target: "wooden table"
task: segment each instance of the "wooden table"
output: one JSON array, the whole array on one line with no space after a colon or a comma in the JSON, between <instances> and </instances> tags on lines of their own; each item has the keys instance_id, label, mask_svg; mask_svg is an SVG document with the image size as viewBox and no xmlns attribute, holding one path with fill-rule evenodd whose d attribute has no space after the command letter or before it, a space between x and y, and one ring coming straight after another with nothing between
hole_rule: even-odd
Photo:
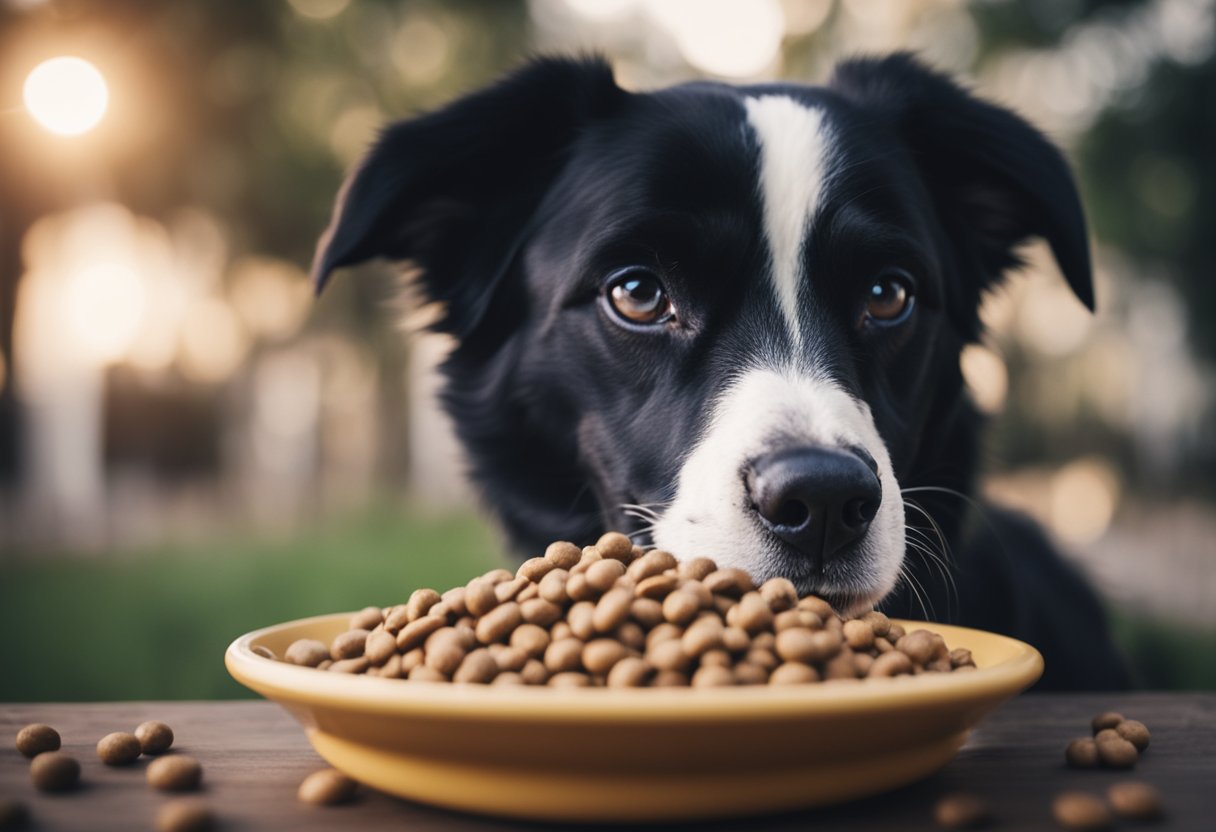
<instances>
[{"instance_id":1,"label":"wooden table","mask_svg":"<svg viewBox=\"0 0 1216 832\"><path fill-rule=\"evenodd\" d=\"M324 764L295 722L276 706L265 702L165 703L0 704L0 734L7 738L0 752L0 796L21 799L31 808L34 830L150 830L157 807L168 799L145 786L142 761L129 768L106 768L95 758L94 743L107 732L131 729L146 718L170 722L177 735L176 749L195 756L204 764L204 796L221 819L221 830L326 829L492 830L529 828L529 824L462 815L396 799L365 789L353 805L317 809L298 803L294 793L303 776ZM1112 782L1134 778L1151 782L1163 791L1170 817L1151 828L1205 832L1216 830L1216 694L1137 694L1121 695L1023 695L990 717L974 734L955 760L941 772L908 788L835 808L695 826L699 829L778 830L929 830L934 801L944 793L959 790L977 793L991 802L999 830L1053 829L1048 809L1053 794L1069 788L1101 793ZM1111 708L1148 724L1153 743L1133 773L1069 770L1063 766L1063 750L1069 739L1086 734L1091 715ZM28 761L14 750L11 739L22 725L39 720L55 726L64 738L64 749L83 762L82 788L60 796L39 794L28 782Z\"/></svg>"}]
</instances>

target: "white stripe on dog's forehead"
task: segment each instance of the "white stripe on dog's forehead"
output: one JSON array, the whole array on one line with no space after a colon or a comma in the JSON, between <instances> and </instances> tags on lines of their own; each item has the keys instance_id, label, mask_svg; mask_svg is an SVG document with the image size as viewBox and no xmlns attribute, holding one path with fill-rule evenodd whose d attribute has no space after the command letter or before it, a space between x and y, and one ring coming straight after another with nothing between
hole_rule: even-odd
<instances>
[{"instance_id":1,"label":"white stripe on dog's forehead","mask_svg":"<svg viewBox=\"0 0 1216 832\"><path fill-rule=\"evenodd\" d=\"M760 148L759 190L763 201L764 218L771 256L771 274L777 299L796 348L803 346L798 308L799 289L805 278L803 251L804 239L816 212L823 190L830 140L821 110L811 108L783 95L766 95L747 99L745 103L748 121L756 135Z\"/></svg>"}]
</instances>

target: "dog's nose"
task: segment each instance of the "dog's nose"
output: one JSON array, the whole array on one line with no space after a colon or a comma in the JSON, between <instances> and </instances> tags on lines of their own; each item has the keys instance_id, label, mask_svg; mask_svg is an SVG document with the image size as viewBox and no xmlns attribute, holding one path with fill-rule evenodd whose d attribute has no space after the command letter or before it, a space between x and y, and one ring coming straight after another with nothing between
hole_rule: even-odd
<instances>
[{"instance_id":1,"label":"dog's nose","mask_svg":"<svg viewBox=\"0 0 1216 832\"><path fill-rule=\"evenodd\" d=\"M773 534L820 563L865 533L881 504L881 484L872 461L851 451L814 447L802 447L768 454L753 461L746 472L747 487L760 519Z\"/></svg>"}]
</instances>

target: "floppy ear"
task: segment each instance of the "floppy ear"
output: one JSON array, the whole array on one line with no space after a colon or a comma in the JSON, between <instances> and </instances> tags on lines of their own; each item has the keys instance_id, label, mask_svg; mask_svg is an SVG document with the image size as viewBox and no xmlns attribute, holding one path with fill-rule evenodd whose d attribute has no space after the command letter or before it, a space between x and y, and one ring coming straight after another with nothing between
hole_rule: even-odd
<instances>
[{"instance_id":1,"label":"floppy ear","mask_svg":"<svg viewBox=\"0 0 1216 832\"><path fill-rule=\"evenodd\" d=\"M1003 271L1019 262L1014 248L1032 236L1046 239L1067 282L1084 305L1092 311L1094 304L1089 246L1085 219L1076 186L1062 154L1039 131L1010 111L973 97L947 77L930 70L909 54L903 53L880 59L857 59L840 64L830 85L879 116L893 114L895 128L909 146L954 244L972 248L964 253L980 267L973 305L967 314L973 316L981 291L999 280Z\"/></svg>"},{"instance_id":2,"label":"floppy ear","mask_svg":"<svg viewBox=\"0 0 1216 832\"><path fill-rule=\"evenodd\" d=\"M435 328L463 337L471 332L484 315L526 235L536 207L564 163L567 149L586 122L611 110L626 94L615 85L610 66L599 59L580 60L551 58L533 61L494 85L429 114L388 127L342 187L330 225L319 242L311 274L319 293L335 269L377 258L410 259L422 268L422 287L429 299L444 303L447 311Z\"/></svg>"}]
</instances>

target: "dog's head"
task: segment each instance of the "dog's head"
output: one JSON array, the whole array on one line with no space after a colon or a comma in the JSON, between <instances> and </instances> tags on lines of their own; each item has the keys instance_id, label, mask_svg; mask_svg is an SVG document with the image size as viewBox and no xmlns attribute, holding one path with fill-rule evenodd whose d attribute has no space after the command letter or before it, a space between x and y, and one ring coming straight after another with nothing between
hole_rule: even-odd
<instances>
[{"instance_id":1,"label":"dog's head","mask_svg":"<svg viewBox=\"0 0 1216 832\"><path fill-rule=\"evenodd\" d=\"M1088 242L1077 193L1062 157L1040 134L1012 113L978 100L906 55L843 63L827 87L694 83L646 94L625 93L599 61L543 60L438 112L389 127L345 186L314 266L318 286L337 268L378 257L415 261L424 293L446 310L437 326L458 339L446 366L445 401L468 451L473 475L518 545L534 548L556 538L585 540L607 527L631 529L681 557L705 555L763 577L782 575L847 607L877 601L894 587L906 547L902 488L939 450L961 404L958 351L977 336L980 295L1017 261L1013 248L1033 235L1047 239L1064 275L1083 302L1092 306Z\"/></svg>"}]
</instances>

